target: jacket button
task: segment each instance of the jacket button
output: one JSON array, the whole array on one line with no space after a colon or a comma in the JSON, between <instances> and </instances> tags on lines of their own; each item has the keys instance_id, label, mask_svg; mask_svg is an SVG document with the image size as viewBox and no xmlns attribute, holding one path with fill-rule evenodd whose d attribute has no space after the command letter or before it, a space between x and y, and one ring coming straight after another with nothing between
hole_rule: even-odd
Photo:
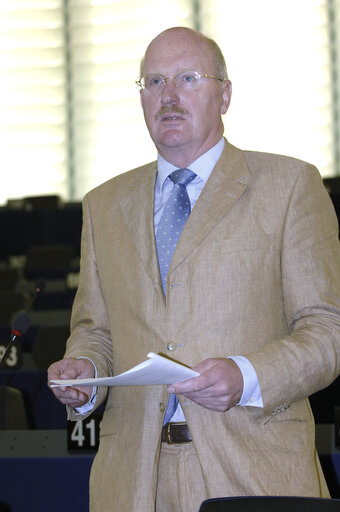
<instances>
[{"instance_id":1,"label":"jacket button","mask_svg":"<svg viewBox=\"0 0 340 512\"><path fill-rule=\"evenodd\" d=\"M169 342L167 345L167 349L170 351L174 351L176 348L177 346L178 345L173 342Z\"/></svg>"}]
</instances>

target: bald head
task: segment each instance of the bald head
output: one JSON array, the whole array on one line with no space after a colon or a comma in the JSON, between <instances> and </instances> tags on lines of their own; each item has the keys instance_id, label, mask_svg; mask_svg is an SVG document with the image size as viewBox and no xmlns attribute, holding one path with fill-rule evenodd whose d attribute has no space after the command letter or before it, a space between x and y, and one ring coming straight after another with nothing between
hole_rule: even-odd
<instances>
[{"instance_id":1,"label":"bald head","mask_svg":"<svg viewBox=\"0 0 340 512\"><path fill-rule=\"evenodd\" d=\"M147 48L144 56L141 62L140 71L140 76L144 75L144 67L145 61L152 57L158 50L160 44L166 43L170 58L172 51L176 51L179 47L191 44L195 45L203 51L207 51L211 53L212 60L214 69L212 70L219 78L228 79L226 64L224 57L219 47L215 41L207 37L201 33L190 28L184 27L173 27L162 32L152 40Z\"/></svg>"},{"instance_id":2,"label":"bald head","mask_svg":"<svg viewBox=\"0 0 340 512\"><path fill-rule=\"evenodd\" d=\"M167 30L158 35L148 46L142 66L142 75L160 87L141 88L140 97L146 123L151 137L159 152L164 158L178 167L185 167L211 148L222 138L224 128L221 116L227 112L231 96L231 82L227 80L224 59L217 45L200 33L188 28L176 27ZM195 73L195 81L191 80L192 76L186 76L186 72ZM185 75L181 83L177 82L176 77Z\"/></svg>"}]
</instances>

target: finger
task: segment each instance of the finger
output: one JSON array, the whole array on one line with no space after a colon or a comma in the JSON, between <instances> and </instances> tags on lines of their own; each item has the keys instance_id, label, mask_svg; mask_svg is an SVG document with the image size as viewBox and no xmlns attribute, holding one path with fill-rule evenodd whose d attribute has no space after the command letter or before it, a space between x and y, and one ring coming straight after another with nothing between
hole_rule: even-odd
<instances>
[{"instance_id":1,"label":"finger","mask_svg":"<svg viewBox=\"0 0 340 512\"><path fill-rule=\"evenodd\" d=\"M48 369L48 380L57 379L59 379L60 378L61 372L60 368L55 366L50 366Z\"/></svg>"},{"instance_id":2,"label":"finger","mask_svg":"<svg viewBox=\"0 0 340 512\"><path fill-rule=\"evenodd\" d=\"M67 370L74 362L75 360L71 358L66 358L64 359L52 364L48 369L48 379L59 379Z\"/></svg>"},{"instance_id":3,"label":"finger","mask_svg":"<svg viewBox=\"0 0 340 512\"><path fill-rule=\"evenodd\" d=\"M80 378L81 376L81 370L78 365L74 364L74 365L67 367L60 375L60 379L73 379Z\"/></svg>"},{"instance_id":4,"label":"finger","mask_svg":"<svg viewBox=\"0 0 340 512\"><path fill-rule=\"evenodd\" d=\"M168 391L171 393L179 393L181 394L193 392L198 392L210 387L215 384L215 379L213 374L208 371L198 377L168 386Z\"/></svg>"},{"instance_id":5,"label":"finger","mask_svg":"<svg viewBox=\"0 0 340 512\"><path fill-rule=\"evenodd\" d=\"M86 393L75 388L53 388L52 390L57 398L64 404L68 405L79 406L84 404L88 402L89 397ZM61 391L61 389L66 389L65 391Z\"/></svg>"},{"instance_id":6,"label":"finger","mask_svg":"<svg viewBox=\"0 0 340 512\"><path fill-rule=\"evenodd\" d=\"M63 405L68 406L75 408L79 408L86 404L88 400L84 399L80 399L76 400L68 398L59 398L59 400Z\"/></svg>"},{"instance_id":7,"label":"finger","mask_svg":"<svg viewBox=\"0 0 340 512\"><path fill-rule=\"evenodd\" d=\"M204 407L211 410L223 412L227 410L233 405L230 401L230 396L226 395L213 396L209 397L203 397L198 393L193 393L183 395L188 399L200 406Z\"/></svg>"},{"instance_id":8,"label":"finger","mask_svg":"<svg viewBox=\"0 0 340 512\"><path fill-rule=\"evenodd\" d=\"M197 371L198 373L203 374L218 364L221 359L219 358L208 358L197 365L193 367L193 370Z\"/></svg>"}]
</instances>

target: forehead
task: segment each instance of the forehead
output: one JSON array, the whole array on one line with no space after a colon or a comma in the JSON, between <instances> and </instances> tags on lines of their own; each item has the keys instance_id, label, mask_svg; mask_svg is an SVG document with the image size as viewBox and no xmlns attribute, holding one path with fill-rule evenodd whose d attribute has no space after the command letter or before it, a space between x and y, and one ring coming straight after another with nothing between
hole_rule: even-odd
<instances>
[{"instance_id":1,"label":"forehead","mask_svg":"<svg viewBox=\"0 0 340 512\"><path fill-rule=\"evenodd\" d=\"M147 50L145 56L143 70L144 74L153 73L171 74L191 69L203 72L213 72L214 59L211 50L204 41L195 34L194 35L183 31L171 31L165 34L162 34L152 41Z\"/></svg>"}]
</instances>

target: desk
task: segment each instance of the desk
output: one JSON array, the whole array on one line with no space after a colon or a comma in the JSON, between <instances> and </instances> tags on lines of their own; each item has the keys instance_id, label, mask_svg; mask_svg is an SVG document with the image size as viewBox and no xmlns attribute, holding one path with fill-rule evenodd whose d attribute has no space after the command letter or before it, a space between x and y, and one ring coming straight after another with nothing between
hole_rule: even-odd
<instances>
[{"instance_id":1,"label":"desk","mask_svg":"<svg viewBox=\"0 0 340 512\"><path fill-rule=\"evenodd\" d=\"M0 491L0 502L6 503L11 506L13 512L85 512L89 511L88 484L93 457L68 457L50 458L0 458L0 472L1 476Z\"/></svg>"},{"instance_id":2,"label":"desk","mask_svg":"<svg viewBox=\"0 0 340 512\"><path fill-rule=\"evenodd\" d=\"M95 454L79 455L72 455L67 452L66 430L46 430L44 431L0 431L0 502L6 503L11 506L13 512L87 512L89 508L88 486L90 471Z\"/></svg>"}]
</instances>

